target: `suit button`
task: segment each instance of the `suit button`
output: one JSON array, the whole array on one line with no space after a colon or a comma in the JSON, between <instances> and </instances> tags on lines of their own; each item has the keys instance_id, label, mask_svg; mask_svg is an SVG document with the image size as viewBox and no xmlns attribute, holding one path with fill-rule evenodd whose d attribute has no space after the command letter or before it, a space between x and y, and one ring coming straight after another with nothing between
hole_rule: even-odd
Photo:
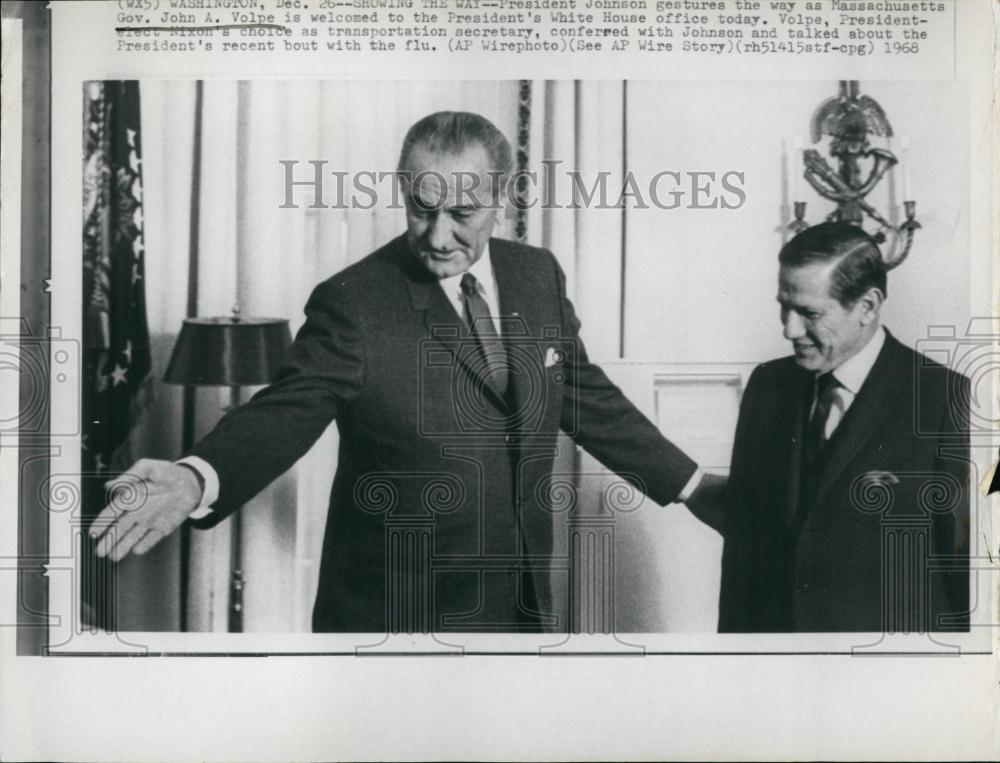
<instances>
[{"instance_id":1,"label":"suit button","mask_svg":"<svg viewBox=\"0 0 1000 763\"><path fill-rule=\"evenodd\" d=\"M811 587L810 583L806 582L799 585L797 589L797 593L803 594L807 592Z\"/></svg>"},{"instance_id":2,"label":"suit button","mask_svg":"<svg viewBox=\"0 0 1000 763\"><path fill-rule=\"evenodd\" d=\"M507 434L504 438L505 443L511 444L515 444L519 441L517 435Z\"/></svg>"}]
</instances>

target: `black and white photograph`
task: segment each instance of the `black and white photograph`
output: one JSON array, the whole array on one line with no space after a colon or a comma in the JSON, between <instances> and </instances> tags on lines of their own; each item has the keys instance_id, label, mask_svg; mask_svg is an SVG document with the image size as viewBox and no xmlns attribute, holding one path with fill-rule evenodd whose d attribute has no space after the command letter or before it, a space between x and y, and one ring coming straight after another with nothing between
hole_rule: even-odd
<instances>
[{"instance_id":1,"label":"black and white photograph","mask_svg":"<svg viewBox=\"0 0 1000 763\"><path fill-rule=\"evenodd\" d=\"M82 470L93 479L82 504L80 623L119 631L604 634L632 649L625 633L966 633L980 593L968 570L976 511L970 511L970 384L967 349L942 364L942 339L960 340L973 319L968 288L966 92L950 83L679 83L520 80L481 82L89 82L85 85Z\"/></svg>"},{"instance_id":2,"label":"black and white photograph","mask_svg":"<svg viewBox=\"0 0 1000 763\"><path fill-rule=\"evenodd\" d=\"M783 3L768 16L742 15L758 3L721 2L717 21L706 3L416 3L275 3L117 4L70 65L57 48L83 11L4 2L5 100L21 112L4 127L4 224L3 380L4 520L10 539L4 661L52 672L47 697L93 674L145 738L81 742L79 759L155 759L893 759L926 755L990 759L996 638L998 322L992 165L996 111L982 100L989 73L959 50L973 15L941 12L954 52L917 47L920 8L842 9L843 54L780 68L766 17L794 39L823 39L822 3ZM289 31L312 11L327 25L329 72L308 62ZM225 707L246 712L218 727L251 729L231 744L203 724ZM267 720L281 699L302 730L297 740ZM668 46L713 63L666 72ZM33 698L17 712L24 729L50 721ZM22 737L13 750L56 749L50 760L78 756ZM344 61L359 24L367 29L356 64ZM412 13L416 23L406 50L390 48ZM552 35L519 30L511 13L540 29L551 14ZM644 52L643 19L666 57ZM915 723L924 746L895 739ZM382 736L361 719L384 712ZM169 727L193 731L157 747ZM455 38L434 41L434 16ZM930 61L906 74L901 55ZM196 51L170 67L166 50Z\"/></svg>"}]
</instances>

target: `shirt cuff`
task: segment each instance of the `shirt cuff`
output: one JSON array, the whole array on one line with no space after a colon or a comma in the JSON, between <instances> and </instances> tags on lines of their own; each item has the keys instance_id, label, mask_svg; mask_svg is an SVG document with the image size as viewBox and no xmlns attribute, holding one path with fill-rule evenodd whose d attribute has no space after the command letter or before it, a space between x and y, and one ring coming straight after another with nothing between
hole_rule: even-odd
<instances>
[{"instance_id":1,"label":"shirt cuff","mask_svg":"<svg viewBox=\"0 0 1000 763\"><path fill-rule=\"evenodd\" d=\"M192 519L200 519L210 515L212 511L211 507L219 498L219 482L217 473L209 463L196 456L188 456L175 461L179 465L185 465L195 470L202 478L204 482L204 488L200 504L188 517Z\"/></svg>"},{"instance_id":2,"label":"shirt cuff","mask_svg":"<svg viewBox=\"0 0 1000 763\"><path fill-rule=\"evenodd\" d=\"M686 503L691 497L700 483L705 473L703 469L697 468L692 476L681 491L676 501L678 503Z\"/></svg>"}]
</instances>

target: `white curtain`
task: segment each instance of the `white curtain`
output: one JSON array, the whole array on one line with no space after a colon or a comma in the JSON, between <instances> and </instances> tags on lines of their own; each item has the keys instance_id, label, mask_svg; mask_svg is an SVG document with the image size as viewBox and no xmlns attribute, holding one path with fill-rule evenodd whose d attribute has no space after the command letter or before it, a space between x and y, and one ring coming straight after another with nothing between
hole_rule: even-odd
<instances>
[{"instance_id":1,"label":"white curtain","mask_svg":"<svg viewBox=\"0 0 1000 763\"><path fill-rule=\"evenodd\" d=\"M536 204L527 211L526 243L548 248L554 253L567 277L567 289L583 326L581 333L591 359L602 362L618 359L622 348L622 281L625 252L625 225L623 211L614 206L621 188L625 163L625 83L618 81L535 81L531 90L527 171L537 174ZM600 473L603 467L564 436L560 436L559 451L554 467L554 473ZM580 510L585 513L598 512L602 485L592 479L575 478ZM554 515L553 552L556 557L569 555L569 517L565 512ZM552 590L557 612L570 617L568 574L553 573ZM599 182L605 182L607 208L601 208L599 191L588 205L584 198ZM577 611L579 627L595 623ZM603 612L605 601L592 601L592 610ZM595 590L592 594L600 599L603 595Z\"/></svg>"},{"instance_id":2,"label":"white curtain","mask_svg":"<svg viewBox=\"0 0 1000 763\"><path fill-rule=\"evenodd\" d=\"M614 205L621 190L625 157L625 84L620 81L545 81L533 83L532 91L529 171L537 173L541 187L545 160L556 174L553 198L545 209L540 202L528 212L528 242L552 249L566 274L568 290L584 325L587 348L592 358L603 360L618 358L620 348L624 213ZM605 183L607 208L598 207L599 193L588 206L580 189L591 190L599 181ZM570 180L570 173L578 173L579 185Z\"/></svg>"}]
</instances>

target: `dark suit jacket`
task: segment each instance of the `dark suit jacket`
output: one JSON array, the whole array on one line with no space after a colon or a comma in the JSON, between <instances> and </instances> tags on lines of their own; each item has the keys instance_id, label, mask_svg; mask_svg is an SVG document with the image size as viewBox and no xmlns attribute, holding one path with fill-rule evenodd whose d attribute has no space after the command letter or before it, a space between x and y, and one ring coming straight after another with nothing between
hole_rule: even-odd
<instances>
[{"instance_id":1,"label":"dark suit jacket","mask_svg":"<svg viewBox=\"0 0 1000 763\"><path fill-rule=\"evenodd\" d=\"M821 469L811 506L800 506L800 443L811 405L813 374L798 367L791 357L763 364L750 377L741 407L733 454L725 526L719 630L725 632L930 630L967 629L968 589L968 446L967 423L968 380L906 347L889 335L866 381L820 456Z\"/></svg>"},{"instance_id":2,"label":"dark suit jacket","mask_svg":"<svg viewBox=\"0 0 1000 763\"><path fill-rule=\"evenodd\" d=\"M435 279L413 256L402 236L316 287L306 307L307 318L276 381L222 421L192 452L217 469L221 488L213 516L196 525L209 526L237 509L302 456L334 418L340 431L339 462L333 486L313 622L316 631L455 630L566 628L540 616L548 596L553 533L547 495L558 430L563 429L607 467L624 475L660 505L673 501L693 473L696 465L663 437L588 358L578 336L579 323L566 293L563 276L551 252L496 239L489 242L502 315L510 318L503 335L512 369L508 395L498 396L475 369L476 345Z\"/></svg>"}]
</instances>

